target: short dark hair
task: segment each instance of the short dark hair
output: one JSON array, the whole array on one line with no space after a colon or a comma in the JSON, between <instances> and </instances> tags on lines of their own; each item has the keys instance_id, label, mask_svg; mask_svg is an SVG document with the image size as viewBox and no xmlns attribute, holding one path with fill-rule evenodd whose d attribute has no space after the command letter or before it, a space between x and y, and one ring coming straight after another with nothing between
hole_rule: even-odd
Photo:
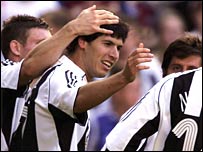
<instances>
[{"instance_id":1,"label":"short dark hair","mask_svg":"<svg viewBox=\"0 0 203 152\"><path fill-rule=\"evenodd\" d=\"M1 46L2 52L5 58L7 58L8 54L9 50L10 52L10 47L9 45L12 40L16 40L24 44L26 43L28 35L28 31L32 28L40 28L50 30L49 27L48 23L43 20L44 19L34 17L29 15L17 15L9 18L3 22L3 28L1 32Z\"/></svg>"},{"instance_id":2,"label":"short dark hair","mask_svg":"<svg viewBox=\"0 0 203 152\"><path fill-rule=\"evenodd\" d=\"M120 20L118 24L109 24L101 25L101 27L106 29L114 31L112 32L114 33L109 36L116 38L121 38L123 42L124 43L126 39L128 34L129 28L128 24L124 23L126 22L121 21ZM81 38L88 42L91 42L100 36L105 35L104 33L98 33L100 32L92 34L91 35L83 36L79 36L72 41L69 45L68 47L67 45L67 54L73 54L71 53L75 52L76 48L78 45L78 39Z\"/></svg>"},{"instance_id":3,"label":"short dark hair","mask_svg":"<svg viewBox=\"0 0 203 152\"><path fill-rule=\"evenodd\" d=\"M177 39L171 43L165 51L163 58L162 67L163 76L164 78L167 74L167 70L171 61L173 57L177 57L178 58L183 59L189 56L194 55L200 56L202 59L202 41L198 35L195 35L191 33L185 33L185 35L178 39Z\"/></svg>"}]
</instances>

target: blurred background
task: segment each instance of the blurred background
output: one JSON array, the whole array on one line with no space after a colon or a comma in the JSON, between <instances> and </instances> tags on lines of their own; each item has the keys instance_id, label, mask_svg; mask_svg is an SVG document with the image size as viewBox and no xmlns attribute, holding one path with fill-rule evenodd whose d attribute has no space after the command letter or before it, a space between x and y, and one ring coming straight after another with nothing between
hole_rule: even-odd
<instances>
[{"instance_id":1,"label":"blurred background","mask_svg":"<svg viewBox=\"0 0 203 152\"><path fill-rule=\"evenodd\" d=\"M64 25L68 21L74 18L84 9L96 3L98 9L105 9L109 10L113 12L132 25L136 33L136 38L141 40L145 45L145 47L151 48L158 57L161 62L163 51L169 43L181 35L184 31L188 31L198 33L196 34L202 35L202 1L1 1L1 28L4 20L13 15L20 14L27 14L32 15L36 17L43 17L49 24L53 28L52 32L54 33Z\"/></svg>"}]
</instances>

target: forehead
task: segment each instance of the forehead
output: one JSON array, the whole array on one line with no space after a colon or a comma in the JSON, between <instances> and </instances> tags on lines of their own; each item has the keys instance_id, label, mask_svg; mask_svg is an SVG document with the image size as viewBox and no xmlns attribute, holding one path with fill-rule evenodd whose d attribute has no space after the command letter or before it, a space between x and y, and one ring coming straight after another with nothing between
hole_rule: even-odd
<instances>
[{"instance_id":1,"label":"forehead","mask_svg":"<svg viewBox=\"0 0 203 152\"><path fill-rule=\"evenodd\" d=\"M175 64L186 65L194 65L192 64L197 65L199 65L201 62L201 56L197 55L191 55L187 57L182 59L181 57L181 59L176 57L173 57L171 61L171 64Z\"/></svg>"},{"instance_id":2,"label":"forehead","mask_svg":"<svg viewBox=\"0 0 203 152\"><path fill-rule=\"evenodd\" d=\"M116 45L122 46L123 44L122 38L118 38L120 39L112 37L109 35L103 35L101 36L100 36L96 39L97 41L110 42Z\"/></svg>"},{"instance_id":3,"label":"forehead","mask_svg":"<svg viewBox=\"0 0 203 152\"><path fill-rule=\"evenodd\" d=\"M28 32L27 37L28 35L27 39L31 39L38 40L46 39L52 36L51 35L51 34L49 30L40 28L31 28Z\"/></svg>"}]
</instances>

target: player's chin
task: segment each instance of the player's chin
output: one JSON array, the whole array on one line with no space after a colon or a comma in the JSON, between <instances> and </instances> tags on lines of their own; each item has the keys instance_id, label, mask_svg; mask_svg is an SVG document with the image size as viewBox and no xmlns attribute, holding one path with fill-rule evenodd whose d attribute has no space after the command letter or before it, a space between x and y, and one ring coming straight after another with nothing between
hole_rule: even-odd
<instances>
[{"instance_id":1,"label":"player's chin","mask_svg":"<svg viewBox=\"0 0 203 152\"><path fill-rule=\"evenodd\" d=\"M102 70L98 72L97 71L97 76L98 78L102 78L106 76L108 75L106 74L108 74L110 70Z\"/></svg>"}]
</instances>

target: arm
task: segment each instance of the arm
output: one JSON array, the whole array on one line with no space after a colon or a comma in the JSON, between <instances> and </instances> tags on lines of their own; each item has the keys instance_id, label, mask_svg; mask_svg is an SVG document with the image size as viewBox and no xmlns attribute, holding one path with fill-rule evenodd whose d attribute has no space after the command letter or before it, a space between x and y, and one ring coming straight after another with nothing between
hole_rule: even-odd
<instances>
[{"instance_id":1,"label":"arm","mask_svg":"<svg viewBox=\"0 0 203 152\"><path fill-rule=\"evenodd\" d=\"M112 33L112 31L107 30L100 28L100 25L105 24L109 24L118 23L118 17L114 15L112 13L105 10L96 10L96 6L95 5L82 11L77 18L73 20L66 24L66 25L50 38L42 42L33 49L25 58L22 65L20 73L19 86L27 84L29 81L39 76L48 68L54 64L63 53L64 50L69 43L79 35L86 35L91 34L96 32L100 32L108 34Z\"/></svg>"},{"instance_id":2,"label":"arm","mask_svg":"<svg viewBox=\"0 0 203 152\"><path fill-rule=\"evenodd\" d=\"M95 81L83 86L79 89L78 95L77 95L74 107L74 112L77 113L83 112L96 106L104 101L116 92L131 82L135 80L137 72L140 70L146 69L150 68L148 66L142 65L139 63L149 62L153 56L150 52L150 50L145 48L143 48L143 44L140 44L140 47L129 56L128 59L126 66L122 71L107 78L102 80Z\"/></svg>"}]
</instances>

